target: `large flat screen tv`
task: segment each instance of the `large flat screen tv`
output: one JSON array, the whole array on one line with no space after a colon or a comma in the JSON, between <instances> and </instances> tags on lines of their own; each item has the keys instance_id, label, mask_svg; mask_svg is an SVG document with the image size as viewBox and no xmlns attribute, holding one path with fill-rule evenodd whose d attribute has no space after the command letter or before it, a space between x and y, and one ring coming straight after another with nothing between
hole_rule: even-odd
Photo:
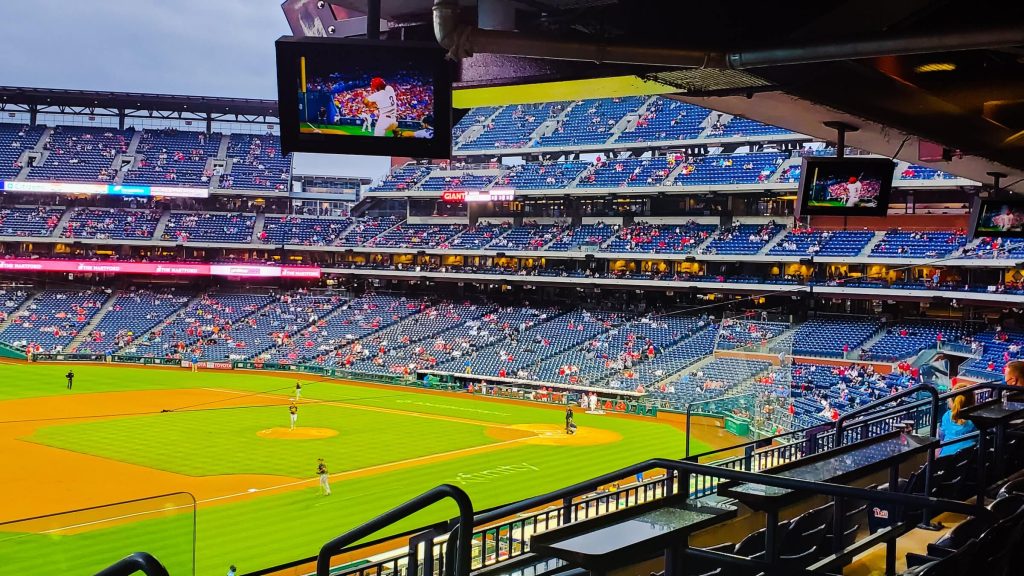
<instances>
[{"instance_id":1,"label":"large flat screen tv","mask_svg":"<svg viewBox=\"0 0 1024 576\"><path fill-rule=\"evenodd\" d=\"M987 198L980 198L976 199L973 206L971 222L971 237L988 237L999 238L1003 237L1016 238L1024 238L1024 198L1004 198L999 199Z\"/></svg>"},{"instance_id":2,"label":"large flat screen tv","mask_svg":"<svg viewBox=\"0 0 1024 576\"><path fill-rule=\"evenodd\" d=\"M451 100L452 68L438 44L344 39L283 37L276 42L279 113L283 153L304 152L438 158L449 158L451 145Z\"/></svg>"},{"instance_id":3,"label":"large flat screen tv","mask_svg":"<svg viewBox=\"0 0 1024 576\"><path fill-rule=\"evenodd\" d=\"M830 158L805 158L802 167L798 202L799 216L833 215L848 216L886 216L896 162L886 158Z\"/></svg>"}]
</instances>

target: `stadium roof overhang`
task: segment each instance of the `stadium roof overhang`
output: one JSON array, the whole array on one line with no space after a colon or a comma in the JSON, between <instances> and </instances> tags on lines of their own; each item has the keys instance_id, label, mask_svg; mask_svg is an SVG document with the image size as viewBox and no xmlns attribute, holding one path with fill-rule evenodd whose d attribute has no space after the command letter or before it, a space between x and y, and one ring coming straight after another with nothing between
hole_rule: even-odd
<instances>
[{"instance_id":1,"label":"stadium roof overhang","mask_svg":"<svg viewBox=\"0 0 1024 576\"><path fill-rule=\"evenodd\" d=\"M270 100L136 93L13 87L0 87L0 105L8 103L43 108L58 108L63 107L84 109L131 110L145 110L218 116L231 115L277 118L277 101Z\"/></svg>"},{"instance_id":2,"label":"stadium roof overhang","mask_svg":"<svg viewBox=\"0 0 1024 576\"><path fill-rule=\"evenodd\" d=\"M562 98L607 96L661 91L687 98L701 98L706 105L823 138L834 138L834 132L822 128L822 120L842 120L861 129L847 143L879 154L893 154L908 134L900 158L917 162L917 136L962 153L963 157L937 167L978 181L991 181L986 172L1006 172L1003 185L1024 193L1024 4L983 0L968 2L949 0L847 0L784 5L763 2L687 3L652 0L435 0L392 0L382 4L382 17L406 35L431 29L462 61L462 81L454 100L470 105ZM545 89L487 90L491 87L602 77L601 83L564 85L555 93ZM367 0L329 0L352 11L367 10Z\"/></svg>"}]
</instances>

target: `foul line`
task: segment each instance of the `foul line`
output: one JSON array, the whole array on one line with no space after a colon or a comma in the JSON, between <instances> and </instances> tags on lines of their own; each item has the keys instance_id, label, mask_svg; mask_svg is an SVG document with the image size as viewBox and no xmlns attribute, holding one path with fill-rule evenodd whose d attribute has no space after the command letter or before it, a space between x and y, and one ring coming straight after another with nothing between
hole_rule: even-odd
<instances>
[{"instance_id":1,"label":"foul line","mask_svg":"<svg viewBox=\"0 0 1024 576\"><path fill-rule=\"evenodd\" d=\"M329 475L330 479L343 479L348 476L361 475L376 470L395 467L401 468L413 463L436 459L441 459L458 454L491 450L501 446L517 443L533 439L538 436L530 436L521 438L428 455L341 472ZM190 504L168 507L149 511L139 512L51 529L40 532L30 532L26 534L47 534L66 530L70 530L163 512L188 508L193 508ZM250 489L246 491L203 499L195 502L196 506L213 502L304 485L319 482L319 478L299 480L263 488Z\"/></svg>"},{"instance_id":2,"label":"foul line","mask_svg":"<svg viewBox=\"0 0 1024 576\"><path fill-rule=\"evenodd\" d=\"M404 468L411 464L438 459L445 459L455 455L493 450L500 447L534 439L540 435L530 436L411 458L328 475L330 479L344 479L349 476L361 475L378 470L392 468ZM522 432L523 430L509 426L480 421L385 408L359 405L341 402L308 400L307 404L323 404L362 410L477 425L486 427L512 429ZM241 492L197 500L194 505L204 504L320 482L318 478L308 478L272 486L251 489ZM149 511L139 512L52 529L32 534L47 534L66 530L70 530L168 511L189 508L193 505L180 505ZM201 388L211 391L249 396L259 396L277 399L288 399L287 395L255 394L233 390L210 388ZM193 410L180 410L186 412Z\"/></svg>"},{"instance_id":3,"label":"foul line","mask_svg":"<svg viewBox=\"0 0 1024 576\"><path fill-rule=\"evenodd\" d=\"M456 417L408 411L379 407L354 404L338 401L305 399L299 403L327 405L397 415L409 416L488 427L501 428L511 428L510 426L488 422ZM289 396L283 395L261 394L253 394L232 390L213 388L203 388L206 390L257 397L263 397L288 400Z\"/></svg>"}]
</instances>

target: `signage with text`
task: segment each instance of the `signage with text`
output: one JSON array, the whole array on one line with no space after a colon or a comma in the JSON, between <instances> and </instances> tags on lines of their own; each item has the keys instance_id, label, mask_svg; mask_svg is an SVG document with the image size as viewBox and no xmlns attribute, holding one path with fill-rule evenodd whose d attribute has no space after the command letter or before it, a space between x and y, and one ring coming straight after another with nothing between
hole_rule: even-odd
<instances>
[{"instance_id":1,"label":"signage with text","mask_svg":"<svg viewBox=\"0 0 1024 576\"><path fill-rule=\"evenodd\" d=\"M85 261L81 260L7 259L0 259L0 271L82 273L135 274L197 276L216 276L246 278L319 278L321 274L320 268L313 266L303 266L285 267L265 265L255 265L167 263Z\"/></svg>"},{"instance_id":2,"label":"signage with text","mask_svg":"<svg viewBox=\"0 0 1024 576\"><path fill-rule=\"evenodd\" d=\"M208 188L195 188L160 186L130 185L86 183L52 182L2 181L0 187L4 192L35 193L104 195L151 197L155 196L174 197L206 198L210 195Z\"/></svg>"}]
</instances>

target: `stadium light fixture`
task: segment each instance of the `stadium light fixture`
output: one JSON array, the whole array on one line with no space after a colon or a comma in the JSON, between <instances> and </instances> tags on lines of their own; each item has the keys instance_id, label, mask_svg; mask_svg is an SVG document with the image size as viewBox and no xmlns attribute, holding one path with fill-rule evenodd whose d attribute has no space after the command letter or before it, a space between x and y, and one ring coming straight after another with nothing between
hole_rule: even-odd
<instances>
[{"instance_id":1,"label":"stadium light fixture","mask_svg":"<svg viewBox=\"0 0 1024 576\"><path fill-rule=\"evenodd\" d=\"M956 70L957 67L955 63L947 62L935 62L926 64L919 65L914 68L915 72L919 73L944 72L948 72Z\"/></svg>"}]
</instances>

